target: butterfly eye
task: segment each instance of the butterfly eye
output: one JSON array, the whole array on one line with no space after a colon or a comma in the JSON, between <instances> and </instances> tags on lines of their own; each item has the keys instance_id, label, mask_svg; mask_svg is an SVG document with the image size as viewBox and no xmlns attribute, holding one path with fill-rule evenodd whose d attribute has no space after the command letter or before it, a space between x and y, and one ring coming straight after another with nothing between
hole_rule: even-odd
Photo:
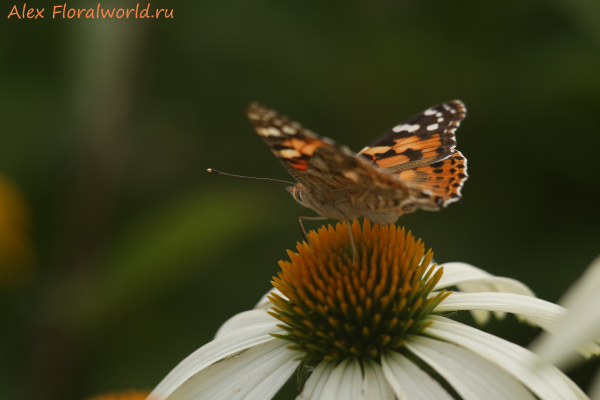
<instances>
[{"instance_id":1,"label":"butterfly eye","mask_svg":"<svg viewBox=\"0 0 600 400\"><path fill-rule=\"evenodd\" d=\"M286 187L286 188L291 195L292 195L295 200L301 204L304 204L303 192L302 188L297 185L293 186L290 186Z\"/></svg>"},{"instance_id":2,"label":"butterfly eye","mask_svg":"<svg viewBox=\"0 0 600 400\"><path fill-rule=\"evenodd\" d=\"M293 197L296 201L301 202L302 200L301 192L299 191L297 186L290 186L286 187L286 189Z\"/></svg>"}]
</instances>

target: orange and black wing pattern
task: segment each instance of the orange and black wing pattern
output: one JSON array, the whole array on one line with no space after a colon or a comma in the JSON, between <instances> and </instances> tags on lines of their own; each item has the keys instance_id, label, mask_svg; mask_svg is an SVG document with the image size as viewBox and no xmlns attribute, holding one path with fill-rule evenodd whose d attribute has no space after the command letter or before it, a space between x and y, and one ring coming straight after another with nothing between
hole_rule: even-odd
<instances>
[{"instance_id":1,"label":"orange and black wing pattern","mask_svg":"<svg viewBox=\"0 0 600 400\"><path fill-rule=\"evenodd\" d=\"M459 200L461 196L461 189L468 176L466 170L466 158L459 151L455 151L449 158L424 166L399 172L397 176L400 180L420 189L425 192L430 194L433 203L441 207L445 207L446 205Z\"/></svg>"},{"instance_id":2,"label":"orange and black wing pattern","mask_svg":"<svg viewBox=\"0 0 600 400\"><path fill-rule=\"evenodd\" d=\"M310 159L319 147L338 147L340 146L325 138L321 138L313 132L303 127L299 123L260 104L254 102L249 105L246 115L257 133L269 147L273 153L296 180L302 183L307 183L306 175Z\"/></svg>"},{"instance_id":3,"label":"orange and black wing pattern","mask_svg":"<svg viewBox=\"0 0 600 400\"><path fill-rule=\"evenodd\" d=\"M466 158L459 152L455 150L456 143L455 132L459 125L466 115L466 109L463 103L457 99L430 108L393 128L359 152L358 156L394 175L402 181L430 195L432 203L441 208L452 202L457 201L461 195L460 190L468 176L466 172Z\"/></svg>"},{"instance_id":4,"label":"orange and black wing pattern","mask_svg":"<svg viewBox=\"0 0 600 400\"><path fill-rule=\"evenodd\" d=\"M328 138L320 136L275 111L257 103L251 103L247 111L247 116L258 134L270 148L273 153L296 180L312 190L325 191L332 191L341 196L345 194L358 197L363 193L372 190L384 190L408 192L409 188L406 184L399 181L389 174L384 172L361 159L344 146L339 144Z\"/></svg>"}]
</instances>

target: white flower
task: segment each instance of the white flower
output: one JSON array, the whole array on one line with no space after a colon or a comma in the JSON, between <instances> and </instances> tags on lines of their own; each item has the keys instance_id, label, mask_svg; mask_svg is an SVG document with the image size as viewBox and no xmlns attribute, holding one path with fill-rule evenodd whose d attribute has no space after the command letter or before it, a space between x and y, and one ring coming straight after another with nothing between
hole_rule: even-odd
<instances>
[{"instance_id":1,"label":"white flower","mask_svg":"<svg viewBox=\"0 0 600 400\"><path fill-rule=\"evenodd\" d=\"M589 352L582 352L583 356L588 356L592 353L598 355L600 339L600 257L597 257L583 274L568 290L559 302L570 312L559 321L560 328L551 335L543 334L532 344L531 349L542 357L544 361L553 363L565 370L584 360L573 351L574 348L580 351L587 348ZM590 397L594 399L600 399L600 370L590 388Z\"/></svg>"},{"instance_id":2,"label":"white flower","mask_svg":"<svg viewBox=\"0 0 600 400\"><path fill-rule=\"evenodd\" d=\"M505 340L452 320L443 314L469 309L480 320L486 320L490 311L502 316L506 313L513 313L523 320L552 331L565 312L562 307L536 298L526 286L515 280L493 276L475 267L461 263L449 263L441 267L431 264L432 252L425 253L423 244L400 228L372 226L366 220L363 230L356 222L352 227L358 255L354 262L345 225L309 233L312 249L307 245L298 245L298 253L288 252L291 262L280 262L282 270L274 281L275 288L251 310L235 315L218 330L215 339L189 356L167 375L148 397L154 400L175 399L271 399L296 370L303 369L311 372L297 400L408 399L453 399L452 390L463 399L587 399L586 395L563 373L528 350ZM462 291L454 294L444 290L452 285Z\"/></svg>"}]
</instances>

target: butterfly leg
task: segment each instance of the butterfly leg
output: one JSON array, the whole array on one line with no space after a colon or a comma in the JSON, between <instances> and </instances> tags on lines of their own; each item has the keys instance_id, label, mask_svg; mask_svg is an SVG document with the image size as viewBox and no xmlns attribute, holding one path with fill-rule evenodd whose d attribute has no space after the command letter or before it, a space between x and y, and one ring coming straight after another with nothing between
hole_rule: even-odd
<instances>
[{"instance_id":1,"label":"butterfly leg","mask_svg":"<svg viewBox=\"0 0 600 400\"><path fill-rule=\"evenodd\" d=\"M348 229L349 236L353 251L353 256L352 261L353 265L355 264L357 255L357 250L356 246L354 242L351 226L351 224L348 220L348 222L346 222Z\"/></svg>"},{"instance_id":2,"label":"butterfly leg","mask_svg":"<svg viewBox=\"0 0 600 400\"><path fill-rule=\"evenodd\" d=\"M300 211L299 222L302 234L305 240L310 246L312 249L312 245L309 238L308 237L302 221L305 220L322 220L328 219L330 218L321 216L317 217L307 217L302 215L303 206L301 205Z\"/></svg>"}]
</instances>

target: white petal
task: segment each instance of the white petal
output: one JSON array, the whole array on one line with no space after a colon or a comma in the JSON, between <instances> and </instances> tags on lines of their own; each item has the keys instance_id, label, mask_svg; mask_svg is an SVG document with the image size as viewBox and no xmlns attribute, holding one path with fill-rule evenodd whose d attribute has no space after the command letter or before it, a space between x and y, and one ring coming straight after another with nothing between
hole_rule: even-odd
<instances>
[{"instance_id":1,"label":"white petal","mask_svg":"<svg viewBox=\"0 0 600 400\"><path fill-rule=\"evenodd\" d=\"M273 305L267 296L271 295L271 293L275 293L281 297L285 299L287 299L287 297L282 294L278 289L274 288L273 288L267 292L255 306L254 309L262 309L266 310L270 309Z\"/></svg>"},{"instance_id":2,"label":"white petal","mask_svg":"<svg viewBox=\"0 0 600 400\"><path fill-rule=\"evenodd\" d=\"M580 307L584 307L589 304L589 299L594 299L598 298L598 288L600 285L600 256L594 260L582 275L567 291L562 297L559 302L561 305L570 310Z\"/></svg>"},{"instance_id":3,"label":"white petal","mask_svg":"<svg viewBox=\"0 0 600 400\"><path fill-rule=\"evenodd\" d=\"M287 349L288 343L282 340L275 340L254 347L234 356L230 357L203 370L189 379L176 390L172 394L168 399L185 400L207 400L211 399L234 400L242 399L249 400L266 400L271 399L294 372L301 361L294 360L299 356L298 352Z\"/></svg>"},{"instance_id":4,"label":"white petal","mask_svg":"<svg viewBox=\"0 0 600 400\"><path fill-rule=\"evenodd\" d=\"M362 384L363 378L360 363L355 359L351 359L348 364L343 374L338 393L337 399L342 400L361 400L361 395Z\"/></svg>"},{"instance_id":5,"label":"white petal","mask_svg":"<svg viewBox=\"0 0 600 400\"><path fill-rule=\"evenodd\" d=\"M520 381L541 399L569 400L574 399L586 399L587 397L568 377L555 367L548 363L541 362L535 354L522 347L490 334L446 318L437 316L431 316L433 323L421 333L422 334L444 340L461 346L479 355L503 369Z\"/></svg>"},{"instance_id":6,"label":"white petal","mask_svg":"<svg viewBox=\"0 0 600 400\"><path fill-rule=\"evenodd\" d=\"M531 289L521 282L510 278L500 277L494 276L485 271L471 265L459 262L443 264L444 274L434 289L437 290L451 286L456 286L459 291L468 293L487 292L499 292L514 293L534 297L535 295ZM483 325L489 321L490 312L482 310L471 310L470 312L477 323ZM497 319L503 319L505 314L496 310L494 313ZM519 314L517 318L521 319Z\"/></svg>"},{"instance_id":7,"label":"white petal","mask_svg":"<svg viewBox=\"0 0 600 400\"><path fill-rule=\"evenodd\" d=\"M394 400L395 398L392 389L386 380L381 366L371 359L369 359L363 363L364 373L362 395L361 399L366 400Z\"/></svg>"},{"instance_id":8,"label":"white petal","mask_svg":"<svg viewBox=\"0 0 600 400\"><path fill-rule=\"evenodd\" d=\"M493 275L483 270L466 263L458 262L451 262L435 266L434 273L441 268L444 270L443 275L434 290L439 290L439 289L454 285L458 282L469 280L478 279L486 277L492 277Z\"/></svg>"},{"instance_id":9,"label":"white petal","mask_svg":"<svg viewBox=\"0 0 600 400\"><path fill-rule=\"evenodd\" d=\"M477 309L481 310L498 311L522 314L528 321L540 326L547 330L555 328L557 321L567 312L564 308L549 302L539 299L521 295L508 293L452 293L436 307L435 312L439 312L465 310L473 310Z\"/></svg>"},{"instance_id":10,"label":"white petal","mask_svg":"<svg viewBox=\"0 0 600 400\"><path fill-rule=\"evenodd\" d=\"M487 285L476 282L467 282L457 285L457 289L461 292L468 293L493 292ZM488 323L491 317L492 312L484 310L470 310L470 312L475 321L479 325L484 325ZM496 318L500 320L504 318L506 314L501 312L494 312Z\"/></svg>"},{"instance_id":11,"label":"white petal","mask_svg":"<svg viewBox=\"0 0 600 400\"><path fill-rule=\"evenodd\" d=\"M330 361L322 361L317 366L308 379L305 384L301 394L295 400L313 400L321 398L325 386L335 366L335 363Z\"/></svg>"},{"instance_id":12,"label":"white petal","mask_svg":"<svg viewBox=\"0 0 600 400\"><path fill-rule=\"evenodd\" d=\"M503 400L507 399L516 400L520 399L535 400L534 396L515 379L504 371L471 352L453 344L429 338L410 335L406 343L406 348L429 365L453 387L464 400Z\"/></svg>"},{"instance_id":13,"label":"white petal","mask_svg":"<svg viewBox=\"0 0 600 400\"><path fill-rule=\"evenodd\" d=\"M533 297L536 297L532 290L520 281L509 278L493 276L487 272L466 263L452 262L443 265L444 273L434 290L467 283L479 283L481 291L494 291L521 294Z\"/></svg>"},{"instance_id":14,"label":"white petal","mask_svg":"<svg viewBox=\"0 0 600 400\"><path fill-rule=\"evenodd\" d=\"M504 293L452 293L435 308L434 312L482 309L486 310L508 312L521 315L526 321L542 328L550 332L555 332L558 328L559 322L567 312L564 308L552 303L539 299L516 294ZM600 354L600 346L592 341L588 341L576 350L581 354L588 357L594 354Z\"/></svg>"},{"instance_id":15,"label":"white petal","mask_svg":"<svg viewBox=\"0 0 600 400\"><path fill-rule=\"evenodd\" d=\"M594 400L600 400L600 368L595 375L595 377L593 378L589 388L589 394L591 399Z\"/></svg>"},{"instance_id":16,"label":"white petal","mask_svg":"<svg viewBox=\"0 0 600 400\"><path fill-rule=\"evenodd\" d=\"M360 400L360 397L362 385L362 375L359 363L353 359L345 359L334 369L329 378L319 399L320 400Z\"/></svg>"},{"instance_id":17,"label":"white petal","mask_svg":"<svg viewBox=\"0 0 600 400\"><path fill-rule=\"evenodd\" d=\"M235 315L228 320L220 327L215 336L216 339L238 329L244 328L248 326L265 323L274 323L272 322L280 323L275 318L268 314L263 310L250 310Z\"/></svg>"},{"instance_id":18,"label":"white petal","mask_svg":"<svg viewBox=\"0 0 600 400\"><path fill-rule=\"evenodd\" d=\"M563 368L567 368L576 362L578 358L572 350L586 345L588 341L593 340L597 341L600 337L600 307L592 306L600 304L600 266L600 257L598 257L580 278L568 291L561 301L571 312L560 322L560 329L556 330L554 335L543 335L531 345L531 349L547 360Z\"/></svg>"},{"instance_id":19,"label":"white petal","mask_svg":"<svg viewBox=\"0 0 600 400\"><path fill-rule=\"evenodd\" d=\"M452 400L453 398L440 384L406 357L397 352L390 352L382 356L382 369L387 380L399 400Z\"/></svg>"},{"instance_id":20,"label":"white petal","mask_svg":"<svg viewBox=\"0 0 600 400\"><path fill-rule=\"evenodd\" d=\"M489 311L483 310L471 310L468 312L470 312L476 324L481 325L479 326L484 325L488 323L489 322L491 313Z\"/></svg>"},{"instance_id":21,"label":"white petal","mask_svg":"<svg viewBox=\"0 0 600 400\"><path fill-rule=\"evenodd\" d=\"M208 343L190 355L178 364L159 384L152 392L150 396L153 400L160 400L164 399L187 380L195 374L207 367L227 357L259 344L275 340L269 333L277 333L281 331L276 326L276 322L272 323L267 323L257 324L233 331Z\"/></svg>"}]
</instances>

